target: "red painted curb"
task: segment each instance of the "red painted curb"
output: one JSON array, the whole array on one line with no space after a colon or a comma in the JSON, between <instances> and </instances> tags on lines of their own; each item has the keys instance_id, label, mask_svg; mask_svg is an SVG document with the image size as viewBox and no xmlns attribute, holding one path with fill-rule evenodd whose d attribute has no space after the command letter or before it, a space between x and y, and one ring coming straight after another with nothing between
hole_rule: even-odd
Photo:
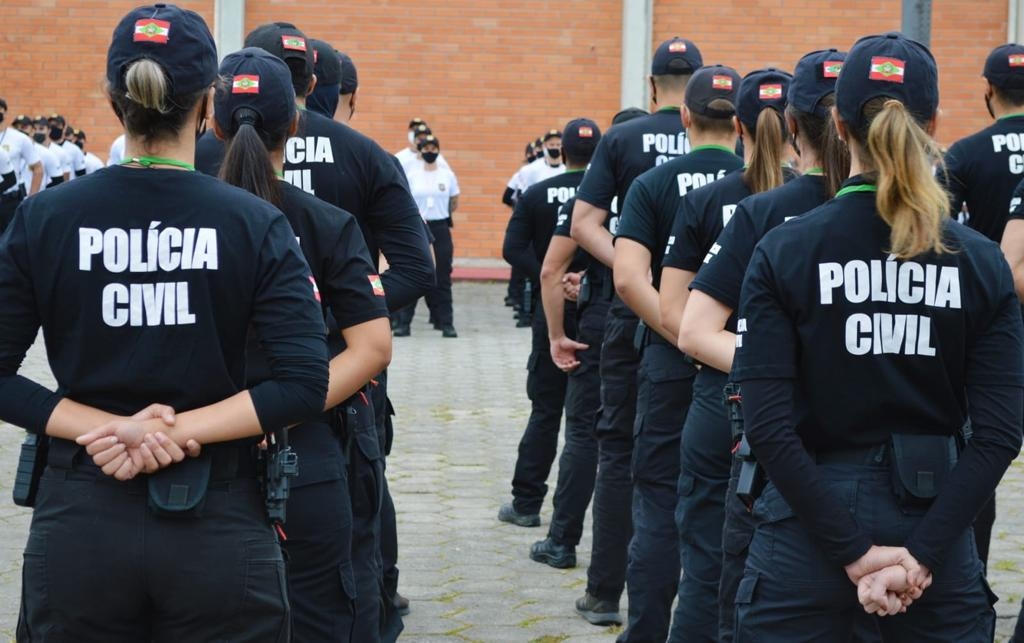
<instances>
[{"instance_id":1,"label":"red painted curb","mask_svg":"<svg viewBox=\"0 0 1024 643\"><path fill-rule=\"evenodd\" d=\"M510 268L506 267L453 267L452 277L453 281L508 281L510 278Z\"/></svg>"}]
</instances>

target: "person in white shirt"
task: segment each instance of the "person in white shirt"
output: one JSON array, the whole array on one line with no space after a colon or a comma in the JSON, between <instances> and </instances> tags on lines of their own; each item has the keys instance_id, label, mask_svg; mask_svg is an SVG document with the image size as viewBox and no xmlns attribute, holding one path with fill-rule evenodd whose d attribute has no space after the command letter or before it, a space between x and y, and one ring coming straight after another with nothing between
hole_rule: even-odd
<instances>
[{"instance_id":1,"label":"person in white shirt","mask_svg":"<svg viewBox=\"0 0 1024 643\"><path fill-rule=\"evenodd\" d=\"M0 191L0 233L9 224L19 203L25 197L26 192L21 183L21 175L25 170L30 175L28 194L39 191L43 178L43 168L31 138L14 128L0 128L0 148L8 157L17 177L15 185ZM0 97L0 125L5 118L8 106L5 100Z\"/></svg>"},{"instance_id":2,"label":"person in white shirt","mask_svg":"<svg viewBox=\"0 0 1024 643\"><path fill-rule=\"evenodd\" d=\"M107 166L119 165L124 157L125 143L125 137L123 133L115 139L111 145L108 156Z\"/></svg>"},{"instance_id":3,"label":"person in white shirt","mask_svg":"<svg viewBox=\"0 0 1024 643\"><path fill-rule=\"evenodd\" d=\"M55 131L50 127L49 120L42 116L38 116L34 124L36 142L46 148L57 160L59 164L62 178L62 182L70 181L71 171L71 161L67 153L63 150L58 141L63 135L63 131L60 127L56 132L56 138L54 138ZM42 134L43 140L39 141L39 134ZM51 187L48 184L43 187Z\"/></svg>"},{"instance_id":4,"label":"person in white shirt","mask_svg":"<svg viewBox=\"0 0 1024 643\"><path fill-rule=\"evenodd\" d=\"M418 148L419 143L427 136L432 135L432 131L422 119L417 118L410 121L409 138L409 146L394 154L401 164L407 175L409 171L409 167L422 164L422 160ZM446 169L450 169L450 167L442 155L437 158L437 165Z\"/></svg>"},{"instance_id":5,"label":"person in white shirt","mask_svg":"<svg viewBox=\"0 0 1024 643\"><path fill-rule=\"evenodd\" d=\"M86 150L87 138L85 132L79 129L75 129L72 134L73 138L73 144L84 153L85 174L91 174L96 171L105 167L104 162L97 156L91 152Z\"/></svg>"},{"instance_id":6,"label":"person in white shirt","mask_svg":"<svg viewBox=\"0 0 1024 643\"><path fill-rule=\"evenodd\" d=\"M0 148L0 193L12 187L17 186L18 182L17 175L11 162L10 158L4 150Z\"/></svg>"},{"instance_id":7,"label":"person in white shirt","mask_svg":"<svg viewBox=\"0 0 1024 643\"><path fill-rule=\"evenodd\" d=\"M436 280L434 288L426 294L425 299L435 321L435 327L442 331L443 337L449 338L458 337L453 323L452 284L451 278L453 254L451 229L453 224L451 216L457 208L460 191L455 174L448 168L440 166L440 141L431 134L421 138L418 148L423 163L412 165L406 172L411 193L434 238ZM394 335L405 336L410 335L410 324L414 315L415 303L399 312Z\"/></svg>"},{"instance_id":8,"label":"person in white shirt","mask_svg":"<svg viewBox=\"0 0 1024 643\"><path fill-rule=\"evenodd\" d=\"M543 148L544 156L526 166L521 175L521 192L523 192L534 184L565 172L565 167L561 157L561 142L562 134L558 129L551 129L543 136Z\"/></svg>"},{"instance_id":9,"label":"person in white shirt","mask_svg":"<svg viewBox=\"0 0 1024 643\"><path fill-rule=\"evenodd\" d=\"M538 143L543 143L538 138L538 142L531 141L526 145L523 163L511 177L502 196L502 203L513 209L516 202L522 193L522 175L531 162L537 159ZM504 302L506 306L513 307L517 311L522 307L525 276L519 268L511 266L510 277ZM524 322L524 326L529 324Z\"/></svg>"},{"instance_id":10,"label":"person in white shirt","mask_svg":"<svg viewBox=\"0 0 1024 643\"><path fill-rule=\"evenodd\" d=\"M61 158L55 155L53 151L43 145L46 140L47 135L45 131L38 131L33 120L29 117L19 116L14 125L24 134L31 137L31 141L35 151L36 157L41 161L43 172L43 178L40 191L64 182L64 176ZM21 177L22 184L27 187L32 176L23 170Z\"/></svg>"},{"instance_id":11,"label":"person in white shirt","mask_svg":"<svg viewBox=\"0 0 1024 643\"><path fill-rule=\"evenodd\" d=\"M86 173L85 153L80 148L72 139L76 130L70 126L66 126L62 132L61 147L69 158L71 167L71 180L77 177L84 176ZM59 117L61 124L65 123L63 117ZM51 116L51 134L52 134L53 121Z\"/></svg>"}]
</instances>

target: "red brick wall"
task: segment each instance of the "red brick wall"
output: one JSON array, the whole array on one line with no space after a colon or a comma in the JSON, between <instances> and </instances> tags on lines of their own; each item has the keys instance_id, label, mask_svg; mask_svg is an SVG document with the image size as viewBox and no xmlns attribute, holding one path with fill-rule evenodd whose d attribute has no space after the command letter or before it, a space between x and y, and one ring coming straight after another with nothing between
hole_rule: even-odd
<instances>
[{"instance_id":1,"label":"red brick wall","mask_svg":"<svg viewBox=\"0 0 1024 643\"><path fill-rule=\"evenodd\" d=\"M404 145L407 120L417 115L427 120L441 139L464 192L456 219L456 254L461 257L498 257L508 209L498 200L510 175L517 169L522 148L529 139L576 116L589 116L605 128L620 102L621 0L437 0L351 0L345 3L319 1L247 0L246 30L271 20L292 20L311 36L325 39L353 56L359 69L361 88L354 125L393 152ZM61 112L90 135L90 149L103 159L119 128L102 95L106 49L117 18L142 0L2 0L5 30L0 42L0 94L10 103L9 119L19 112L38 113ZM900 27L899 3L894 0L864 0L848 8L834 8L838 4L797 0L654 0L654 43L677 34L698 42L706 61L733 65L742 72L770 64L790 69L805 51L830 46L848 48L859 35ZM1006 4L993 0L934 0L932 44L940 67L942 102L939 139L947 144L989 122L981 97L980 72L986 52L1006 39ZM178 4L199 11L213 27L213 0L178 0Z\"/></svg>"}]
</instances>

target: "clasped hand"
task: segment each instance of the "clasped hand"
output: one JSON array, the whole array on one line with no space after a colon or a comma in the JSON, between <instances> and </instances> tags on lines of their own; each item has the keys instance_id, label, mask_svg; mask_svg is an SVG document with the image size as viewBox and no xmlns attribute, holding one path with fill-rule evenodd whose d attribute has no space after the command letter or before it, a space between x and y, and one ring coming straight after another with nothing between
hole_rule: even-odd
<instances>
[{"instance_id":1,"label":"clasped hand","mask_svg":"<svg viewBox=\"0 0 1024 643\"><path fill-rule=\"evenodd\" d=\"M859 601L867 613L882 616L894 615L905 612L912 602L918 599L932 583L932 573L922 565L903 547L894 547L872 546L866 554L845 568L849 578L857 587Z\"/></svg>"},{"instance_id":2,"label":"clasped hand","mask_svg":"<svg viewBox=\"0 0 1024 643\"><path fill-rule=\"evenodd\" d=\"M141 473L152 473L183 460L186 456L197 457L201 452L201 446L194 440L189 440L183 445L179 445L167 435L166 430L175 426L175 410L167 405L152 404L134 415L113 420L77 438L76 443L84 447L95 463L104 473L122 481L131 479Z\"/></svg>"}]
</instances>

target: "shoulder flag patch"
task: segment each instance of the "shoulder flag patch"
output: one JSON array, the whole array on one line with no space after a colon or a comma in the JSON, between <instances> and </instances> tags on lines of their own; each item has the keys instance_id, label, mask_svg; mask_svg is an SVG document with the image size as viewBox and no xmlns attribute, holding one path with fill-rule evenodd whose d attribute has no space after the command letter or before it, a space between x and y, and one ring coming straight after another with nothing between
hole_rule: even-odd
<instances>
[{"instance_id":1,"label":"shoulder flag patch","mask_svg":"<svg viewBox=\"0 0 1024 643\"><path fill-rule=\"evenodd\" d=\"M579 137L584 138L593 138L593 129L588 126L581 126L578 131Z\"/></svg>"},{"instance_id":2,"label":"shoulder flag patch","mask_svg":"<svg viewBox=\"0 0 1024 643\"><path fill-rule=\"evenodd\" d=\"M904 83L905 61L893 58L885 57L873 57L871 60L869 79L889 82L900 83Z\"/></svg>"},{"instance_id":3,"label":"shoulder flag patch","mask_svg":"<svg viewBox=\"0 0 1024 643\"><path fill-rule=\"evenodd\" d=\"M687 49L686 43L682 41L675 41L670 44L668 50L673 53L685 52Z\"/></svg>"},{"instance_id":4,"label":"shoulder flag patch","mask_svg":"<svg viewBox=\"0 0 1024 643\"><path fill-rule=\"evenodd\" d=\"M733 86L733 81L730 76L722 75L713 75L712 82L712 88L727 91L731 91Z\"/></svg>"},{"instance_id":5,"label":"shoulder flag patch","mask_svg":"<svg viewBox=\"0 0 1024 643\"><path fill-rule=\"evenodd\" d=\"M777 100L782 98L782 84L762 84L759 88L759 100Z\"/></svg>"},{"instance_id":6,"label":"shoulder flag patch","mask_svg":"<svg viewBox=\"0 0 1024 643\"><path fill-rule=\"evenodd\" d=\"M827 61L823 63L823 78L837 78L843 66L843 61Z\"/></svg>"},{"instance_id":7,"label":"shoulder flag patch","mask_svg":"<svg viewBox=\"0 0 1024 643\"><path fill-rule=\"evenodd\" d=\"M380 276L378 275L369 275L368 279L373 291L373 294L377 296L385 296L385 293Z\"/></svg>"},{"instance_id":8,"label":"shoulder flag patch","mask_svg":"<svg viewBox=\"0 0 1024 643\"><path fill-rule=\"evenodd\" d=\"M307 51L305 38L299 36L282 35L282 44L285 49L305 52Z\"/></svg>"},{"instance_id":9,"label":"shoulder flag patch","mask_svg":"<svg viewBox=\"0 0 1024 643\"><path fill-rule=\"evenodd\" d=\"M161 44L166 44L168 41L170 26L171 22L153 19L141 19L136 22L133 41L138 42L149 42Z\"/></svg>"},{"instance_id":10,"label":"shoulder flag patch","mask_svg":"<svg viewBox=\"0 0 1024 643\"><path fill-rule=\"evenodd\" d=\"M1008 57L1009 66L1014 67L1024 67L1024 54L1010 54Z\"/></svg>"},{"instance_id":11,"label":"shoulder flag patch","mask_svg":"<svg viewBox=\"0 0 1024 643\"><path fill-rule=\"evenodd\" d=\"M321 295L318 286L314 277L311 274L308 278L312 286L314 296L317 302L321 302Z\"/></svg>"},{"instance_id":12,"label":"shoulder flag patch","mask_svg":"<svg viewBox=\"0 0 1024 643\"><path fill-rule=\"evenodd\" d=\"M235 75L232 84L232 93L244 93L259 94L259 75Z\"/></svg>"}]
</instances>

